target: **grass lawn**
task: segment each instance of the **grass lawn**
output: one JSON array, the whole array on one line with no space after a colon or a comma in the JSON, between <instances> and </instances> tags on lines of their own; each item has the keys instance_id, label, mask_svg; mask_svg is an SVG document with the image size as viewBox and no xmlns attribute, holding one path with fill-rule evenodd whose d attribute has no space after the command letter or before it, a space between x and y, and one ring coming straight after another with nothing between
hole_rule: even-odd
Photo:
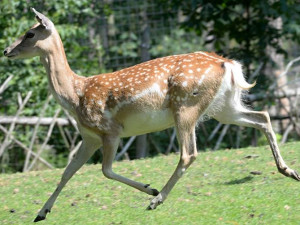
<instances>
[{"instance_id":1,"label":"grass lawn","mask_svg":"<svg viewBox=\"0 0 300 225\"><path fill-rule=\"evenodd\" d=\"M259 148L251 148L200 153L197 159L174 188L166 201L155 210L151 211L145 211L152 197L118 182L106 179L102 174L100 165L86 165L72 178L60 195L46 220L38 223L42 224L140 224L145 225L172 224L213 224L281 224L300 224L300 208L299 183L278 173L269 147L261 147ZM10 175L0 175L0 224L31 224L39 210L55 188L63 171L62 169L57 169L37 172L21 173ZM160 190L169 178L176 166L180 155L174 155L162 156L140 160L120 162L114 163L114 171L129 178L146 183L150 183L152 187ZM281 153L287 164L292 168L300 171L300 143L295 142L281 146ZM261 172L261 175L254 175L250 172ZM259 157L244 158L250 155Z\"/></svg>"}]
</instances>

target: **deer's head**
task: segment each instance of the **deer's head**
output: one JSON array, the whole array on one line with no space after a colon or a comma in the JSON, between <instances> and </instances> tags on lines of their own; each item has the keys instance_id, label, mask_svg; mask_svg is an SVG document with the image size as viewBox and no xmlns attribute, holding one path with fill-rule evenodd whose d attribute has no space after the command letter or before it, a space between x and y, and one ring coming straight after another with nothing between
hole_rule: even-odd
<instances>
[{"instance_id":1,"label":"deer's head","mask_svg":"<svg viewBox=\"0 0 300 225\"><path fill-rule=\"evenodd\" d=\"M22 58L30 58L36 56L41 56L50 47L50 43L52 38L53 31L55 31L54 25L51 20L42 14L38 12L33 8L31 9L34 13L38 23L29 29L24 35L20 37L12 44L4 50L4 55L9 58L13 59Z\"/></svg>"}]
</instances>

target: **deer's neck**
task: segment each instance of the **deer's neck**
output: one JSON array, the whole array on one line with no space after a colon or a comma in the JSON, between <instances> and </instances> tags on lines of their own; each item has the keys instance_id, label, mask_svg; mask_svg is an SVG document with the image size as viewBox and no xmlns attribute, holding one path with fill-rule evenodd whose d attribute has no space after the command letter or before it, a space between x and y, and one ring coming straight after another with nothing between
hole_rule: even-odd
<instances>
[{"instance_id":1,"label":"deer's neck","mask_svg":"<svg viewBox=\"0 0 300 225\"><path fill-rule=\"evenodd\" d=\"M50 51L41 56L41 60L46 70L48 75L49 87L51 92L55 98L62 106L70 111L74 111L79 102L78 97L75 91L74 83L76 79L80 79L71 69L68 63L62 43L59 37L54 43Z\"/></svg>"}]
</instances>

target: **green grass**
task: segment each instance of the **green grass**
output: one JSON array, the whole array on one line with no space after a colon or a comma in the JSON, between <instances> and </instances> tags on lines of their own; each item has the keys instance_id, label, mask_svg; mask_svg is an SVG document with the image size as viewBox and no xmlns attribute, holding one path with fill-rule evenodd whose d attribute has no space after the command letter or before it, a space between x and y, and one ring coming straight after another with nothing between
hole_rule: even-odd
<instances>
[{"instance_id":1,"label":"green grass","mask_svg":"<svg viewBox=\"0 0 300 225\"><path fill-rule=\"evenodd\" d=\"M71 180L62 192L47 219L39 224L151 224L155 225L160 224L246 224L300 224L300 213L299 183L278 173L271 153L268 147L260 147L212 152L200 153L197 159L174 188L163 205L152 211L145 210L149 203L151 197L132 188L117 182L106 179L102 174L100 165L88 165L83 167ZM30 224L43 204L56 187L63 170L58 169L54 170L6 175L0 175L0 224ZM114 163L114 170L120 174L141 182L150 183L153 188L161 189L176 167L180 155L162 156L141 160ZM290 143L280 147L282 154L287 164L292 168L300 170L300 143ZM250 175L251 171L261 171L262 175ZM245 156L254 154L260 157L247 159Z\"/></svg>"}]
</instances>

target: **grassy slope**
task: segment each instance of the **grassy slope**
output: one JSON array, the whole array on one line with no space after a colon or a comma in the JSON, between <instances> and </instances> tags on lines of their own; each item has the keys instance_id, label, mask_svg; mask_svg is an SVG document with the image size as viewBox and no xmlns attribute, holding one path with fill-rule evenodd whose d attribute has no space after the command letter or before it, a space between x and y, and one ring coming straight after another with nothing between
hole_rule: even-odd
<instances>
[{"instance_id":1,"label":"grassy slope","mask_svg":"<svg viewBox=\"0 0 300 225\"><path fill-rule=\"evenodd\" d=\"M39 224L158 224L299 224L300 216L300 204L299 191L300 183L278 174L270 151L267 147L200 153L198 158L175 187L166 202L153 211L145 211L151 197L120 183L105 179L100 170L100 165L86 166L77 173L62 192L47 219ZM10 175L0 175L0 224L30 224L45 201L54 189L63 170L56 170ZM151 186L160 190L175 168L178 161L179 155L170 155L135 161L114 163L114 170L123 175L142 182L151 183ZM293 168L300 170L300 143L290 143L281 147L282 154L288 164ZM259 155L259 157L248 159L243 157L253 154ZM263 175L251 175L250 171L261 171Z\"/></svg>"}]
</instances>

